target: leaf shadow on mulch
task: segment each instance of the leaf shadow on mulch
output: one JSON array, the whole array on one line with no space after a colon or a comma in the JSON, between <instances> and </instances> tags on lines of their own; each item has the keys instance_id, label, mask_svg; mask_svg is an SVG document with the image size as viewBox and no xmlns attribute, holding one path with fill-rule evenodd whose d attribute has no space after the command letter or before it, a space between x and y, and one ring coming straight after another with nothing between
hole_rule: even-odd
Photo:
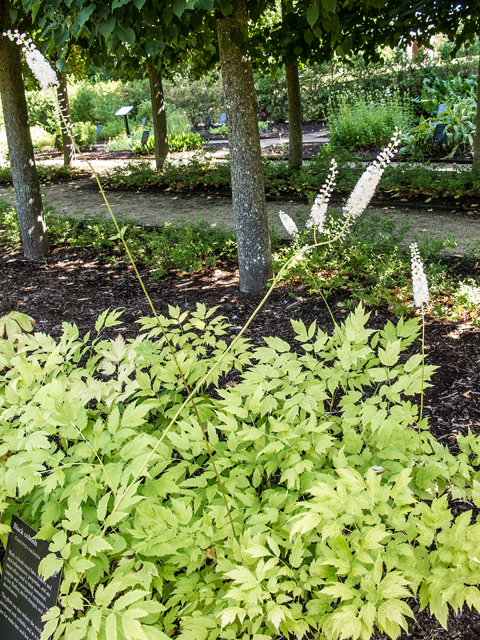
<instances>
[{"instance_id":1,"label":"leaf shadow on mulch","mask_svg":"<svg viewBox=\"0 0 480 640\"><path fill-rule=\"evenodd\" d=\"M45 261L29 262L16 249L0 251L0 317L15 309L31 316L36 320L35 330L59 337L63 322L77 323L81 335L94 330L95 319L107 307L123 311L122 325L108 331L111 338L119 334L126 338L136 337L139 327L134 320L151 313L131 267L123 262L112 262L102 252L85 249L78 250L55 247ZM480 433L479 383L480 331L469 326L428 318L426 330L426 351L429 363L440 367L434 377L434 386L425 392L425 415L429 417L431 432L455 453L457 434ZM237 272L225 265L208 274L166 278L153 282L148 282L148 271L140 271L158 313L168 314L168 305L178 306L183 310L194 310L198 301L209 307L219 305L219 313L226 316L232 324L230 335L234 337L261 299L239 293ZM256 345L264 344L263 337L275 335L296 345L289 318L302 319L307 326L316 319L318 327L330 332L332 328L331 318L320 296L308 296L304 288L286 285L277 289L246 332ZM425 611L418 613L416 621L410 624L409 634L402 633L401 640L478 640L480 636L480 614L466 608L457 616L451 614L447 631ZM380 328L389 320L395 322L399 319L384 309L370 309L369 327ZM343 306L341 296L329 300L336 321L341 322L349 311ZM454 514L458 515L467 505L453 505ZM410 605L417 615L418 605L412 601ZM418 342L412 349L419 351ZM376 640L387 636L376 635Z\"/></svg>"}]
</instances>

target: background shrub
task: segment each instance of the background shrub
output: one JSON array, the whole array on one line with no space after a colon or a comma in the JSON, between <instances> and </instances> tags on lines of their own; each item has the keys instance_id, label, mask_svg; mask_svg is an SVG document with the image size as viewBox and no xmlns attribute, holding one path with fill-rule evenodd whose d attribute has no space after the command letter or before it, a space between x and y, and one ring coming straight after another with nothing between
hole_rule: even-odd
<instances>
[{"instance_id":1,"label":"background shrub","mask_svg":"<svg viewBox=\"0 0 480 640\"><path fill-rule=\"evenodd\" d=\"M403 131L408 130L411 126L413 118L413 109L411 101L406 97L401 97L398 92L387 89L383 94L379 92L370 93L362 92L357 93L347 92L338 95L336 102L330 101L328 122L330 131L330 141L333 146L346 148L350 150L369 149L375 149L387 143L393 134L396 126Z\"/></svg>"}]
</instances>

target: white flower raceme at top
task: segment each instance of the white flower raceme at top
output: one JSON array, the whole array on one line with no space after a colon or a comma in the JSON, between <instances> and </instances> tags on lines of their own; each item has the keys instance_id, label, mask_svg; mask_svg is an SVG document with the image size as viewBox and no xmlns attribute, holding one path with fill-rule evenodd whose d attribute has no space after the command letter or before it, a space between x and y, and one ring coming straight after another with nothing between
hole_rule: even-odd
<instances>
[{"instance_id":1,"label":"white flower raceme at top","mask_svg":"<svg viewBox=\"0 0 480 640\"><path fill-rule=\"evenodd\" d=\"M350 222L354 221L367 207L373 195L385 169L395 155L396 149L400 142L400 133L396 127L395 133L387 147L382 151L374 162L367 169L361 176L350 195L343 209L343 214L345 218L350 218Z\"/></svg>"},{"instance_id":2,"label":"white flower raceme at top","mask_svg":"<svg viewBox=\"0 0 480 640\"><path fill-rule=\"evenodd\" d=\"M295 223L288 214L282 211L279 211L279 216L283 225L289 234L289 235L294 236L298 234L298 229Z\"/></svg>"},{"instance_id":3,"label":"white flower raceme at top","mask_svg":"<svg viewBox=\"0 0 480 640\"><path fill-rule=\"evenodd\" d=\"M306 227L309 228L316 227L320 234L323 230L326 218L329 200L335 184L335 180L337 172L337 164L334 158L332 159L328 178L320 190L313 204L310 217L306 223Z\"/></svg>"},{"instance_id":4,"label":"white flower raceme at top","mask_svg":"<svg viewBox=\"0 0 480 640\"><path fill-rule=\"evenodd\" d=\"M42 89L46 89L50 86L58 86L59 83L56 74L54 70L48 61L36 47L31 39L15 30L14 32L8 31L2 33L11 40L22 46L22 50L25 54L25 58L28 65L33 74L38 81Z\"/></svg>"},{"instance_id":5,"label":"white flower raceme at top","mask_svg":"<svg viewBox=\"0 0 480 640\"><path fill-rule=\"evenodd\" d=\"M411 254L412 282L414 298L414 303L417 308L420 308L424 305L428 305L429 299L428 283L425 275L422 261L418 249L417 243L413 243L410 246Z\"/></svg>"}]
</instances>

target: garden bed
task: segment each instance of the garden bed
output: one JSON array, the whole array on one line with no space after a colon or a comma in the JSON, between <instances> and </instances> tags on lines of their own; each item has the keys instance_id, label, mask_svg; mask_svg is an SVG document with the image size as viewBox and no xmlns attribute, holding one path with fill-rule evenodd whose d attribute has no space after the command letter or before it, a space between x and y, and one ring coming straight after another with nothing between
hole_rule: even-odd
<instances>
[{"instance_id":1,"label":"garden bed","mask_svg":"<svg viewBox=\"0 0 480 640\"><path fill-rule=\"evenodd\" d=\"M3 286L0 301L0 316L15 310L31 315L36 321L35 329L56 337L60 335L62 322L76 322L81 335L93 330L97 316L107 307L123 311L121 326L106 330L105 337L133 338L138 332L137 318L151 313L131 267L121 262L113 262L102 251L78 250L57 246L44 262L28 262L15 250L3 250L0 257ZM427 316L426 349L429 363L440 367L434 377L434 386L425 392L425 415L429 417L430 429L437 439L456 454L456 437L469 431L480 433L479 385L480 331L459 323L443 322ZM226 263L207 275L166 278L154 283L144 280L158 312L168 314L168 304L193 311L199 301L209 307L219 305L219 311L228 318L232 326L230 334L235 335L254 309L258 299L238 293L238 274ZM307 326L315 319L320 328L330 333L332 325L328 310L319 296L309 296L302 287L287 284L275 291L266 306L254 321L247 333L255 345L264 345L264 337L275 336L297 346L289 319L302 319ZM437 621L424 612L418 614L416 623L410 625L410 635L402 634L401 639L424 640L476 640L480 634L480 615L465 608L461 615L449 617L448 631L443 630ZM389 320L399 320L383 309L371 308L369 328L381 328ZM349 312L341 295L328 300L336 321L341 322ZM470 507L461 501L453 501L450 506L455 517ZM236 385L236 375L233 371L223 382L224 387ZM419 344L414 343L408 353L418 352ZM418 613L418 605L410 601L414 613ZM377 640L387 637L376 635Z\"/></svg>"}]
</instances>

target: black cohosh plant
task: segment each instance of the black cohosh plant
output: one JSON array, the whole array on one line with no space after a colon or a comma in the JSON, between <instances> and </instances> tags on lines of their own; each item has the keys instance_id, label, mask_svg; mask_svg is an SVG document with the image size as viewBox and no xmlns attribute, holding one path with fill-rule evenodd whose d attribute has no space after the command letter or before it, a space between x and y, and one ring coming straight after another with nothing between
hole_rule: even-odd
<instances>
[{"instance_id":1,"label":"black cohosh plant","mask_svg":"<svg viewBox=\"0 0 480 640\"><path fill-rule=\"evenodd\" d=\"M387 324L380 332L367 328L368 316L361 306L329 335L315 325L292 320L300 352L278 337L265 338L266 346L254 348L243 336L246 327L227 345L225 337L231 328L224 318L200 304L192 314L170 306L169 317L158 316L151 304L153 317L140 319L141 334L132 341L103 339L102 331L119 323L120 312L104 312L95 324L96 335L80 336L76 326L65 323L59 342L39 332L32 335L24 318L10 337L0 339L0 437L2 508L6 524L14 512L39 529L39 537L50 541L51 554L40 563L43 577L64 570L58 604L45 614L41 640L71 638L146 640L269 639L278 637L370 638L376 629L395 639L413 614L407 601L414 597L446 626L449 606L457 611L465 604L480 609L479 575L480 527L467 511L453 521L448 499L471 501L480 507L479 440L471 435L457 439L461 454L454 456L430 436L412 399L428 384L434 368L423 363L420 353L403 360L401 354L420 334L417 319ZM396 141L379 162L367 171L345 205L343 222L318 231L314 245L302 247L279 272L264 300L291 265L314 247L341 239L376 184ZM325 212L330 189L326 185L315 206L316 226ZM225 375L236 369L236 386L225 386ZM127 255L130 249L112 214ZM7 525L0 530L4 544Z\"/></svg>"}]
</instances>

